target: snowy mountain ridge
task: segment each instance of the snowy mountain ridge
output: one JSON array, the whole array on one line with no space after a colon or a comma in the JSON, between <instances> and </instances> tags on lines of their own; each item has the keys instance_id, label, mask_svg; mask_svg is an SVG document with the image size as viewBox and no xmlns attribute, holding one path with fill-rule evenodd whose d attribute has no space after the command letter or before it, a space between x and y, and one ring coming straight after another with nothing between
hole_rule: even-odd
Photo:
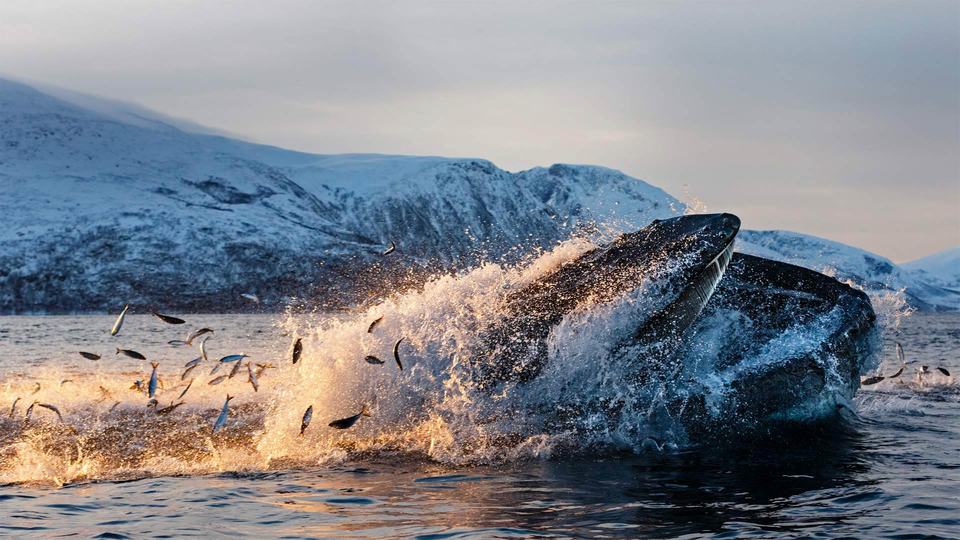
<instances>
[{"instance_id":1,"label":"snowy mountain ridge","mask_svg":"<svg viewBox=\"0 0 960 540\"><path fill-rule=\"evenodd\" d=\"M393 156L371 154L315 155L189 131L158 116L128 112L137 108L82 107L83 100L64 100L21 83L0 79L0 262L0 313L112 310L124 302L183 310L242 310L240 292L257 291L269 309L283 308L291 296L330 306L356 302L387 285L412 285L431 273L465 268L486 259L514 258L534 247L547 247L594 223L614 223L621 228L634 228L684 212L684 205L662 190L613 170L597 166L555 165L511 174L482 159ZM834 253L843 268L868 283L906 288L919 307L941 307L942 290L896 268L869 265L860 250L838 244ZM765 233L744 234L746 249L766 249L797 262L815 263L818 248L812 237L798 245L787 232L780 243ZM384 259L378 255L391 240L401 247L396 255ZM896 274L893 285L879 278Z\"/></svg>"}]
</instances>

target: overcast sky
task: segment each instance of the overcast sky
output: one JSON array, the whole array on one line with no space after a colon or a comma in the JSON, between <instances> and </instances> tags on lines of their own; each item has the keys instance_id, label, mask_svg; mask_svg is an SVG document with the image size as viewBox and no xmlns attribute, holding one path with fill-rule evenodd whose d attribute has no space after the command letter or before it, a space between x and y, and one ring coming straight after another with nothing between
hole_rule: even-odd
<instances>
[{"instance_id":1,"label":"overcast sky","mask_svg":"<svg viewBox=\"0 0 960 540\"><path fill-rule=\"evenodd\" d=\"M683 198L696 197L711 211L737 212L747 229L785 228L839 240L904 261L960 244L960 2L616 2L455 2L125 1L68 2L5 0L0 5L0 73L140 104L259 142L318 153L369 152L484 157L511 171L558 162L600 164L622 170Z\"/></svg>"}]
</instances>

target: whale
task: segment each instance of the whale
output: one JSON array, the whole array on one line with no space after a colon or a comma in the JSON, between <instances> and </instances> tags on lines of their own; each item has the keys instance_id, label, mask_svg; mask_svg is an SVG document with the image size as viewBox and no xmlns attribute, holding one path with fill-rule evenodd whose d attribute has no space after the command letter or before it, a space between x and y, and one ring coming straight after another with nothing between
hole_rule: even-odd
<instances>
[{"instance_id":1,"label":"whale","mask_svg":"<svg viewBox=\"0 0 960 540\"><path fill-rule=\"evenodd\" d=\"M547 339L552 329L573 312L609 302L641 289L655 291L659 301L658 309L636 324L630 340L644 345L678 339L697 318L720 281L733 253L734 242L740 227L740 219L735 215L723 213L690 215L655 221L640 230L622 235L610 243L593 249L505 297L500 303L500 318L482 333L481 343L471 360L475 373L474 380L480 388L493 388L505 382L526 383L537 377L548 358Z\"/></svg>"}]
</instances>

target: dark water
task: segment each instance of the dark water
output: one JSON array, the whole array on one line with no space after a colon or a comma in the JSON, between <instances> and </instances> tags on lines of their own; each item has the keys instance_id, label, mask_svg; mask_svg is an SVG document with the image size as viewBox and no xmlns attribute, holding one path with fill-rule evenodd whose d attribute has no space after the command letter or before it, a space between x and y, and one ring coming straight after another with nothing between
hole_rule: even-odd
<instances>
[{"instance_id":1,"label":"dark water","mask_svg":"<svg viewBox=\"0 0 960 540\"><path fill-rule=\"evenodd\" d=\"M960 393L952 378L931 375L917 382L913 363L903 377L909 382L884 383L862 390L856 401L858 416L801 435L738 448L683 450L663 453L523 460L495 466L452 467L402 454L378 453L334 465L262 471L156 477L121 482L103 480L68 482L61 487L30 483L7 484L0 489L0 534L11 536L132 538L152 536L433 538L550 537L885 537L960 537ZM908 359L960 373L960 315L915 315L904 322L895 338L903 344ZM2 335L5 373L17 370L9 364L10 353L42 357L27 341L14 343L9 330L24 322L7 318L7 336ZM888 346L882 373L894 372L893 347Z\"/></svg>"}]
</instances>

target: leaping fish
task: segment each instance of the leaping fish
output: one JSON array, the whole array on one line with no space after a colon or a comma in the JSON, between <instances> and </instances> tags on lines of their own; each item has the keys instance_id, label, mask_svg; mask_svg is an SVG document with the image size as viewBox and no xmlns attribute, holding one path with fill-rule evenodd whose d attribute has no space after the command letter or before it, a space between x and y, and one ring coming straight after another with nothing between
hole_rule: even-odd
<instances>
[{"instance_id":1,"label":"leaping fish","mask_svg":"<svg viewBox=\"0 0 960 540\"><path fill-rule=\"evenodd\" d=\"M377 365L383 365L385 362L381 360L375 356L371 355L367 355L365 358L365 361L370 364Z\"/></svg>"},{"instance_id":2,"label":"leaping fish","mask_svg":"<svg viewBox=\"0 0 960 540\"><path fill-rule=\"evenodd\" d=\"M9 416L10 417L12 418L14 416L15 412L18 402L22 399L21 397L17 397L14 401L11 408Z\"/></svg>"},{"instance_id":3,"label":"leaping fish","mask_svg":"<svg viewBox=\"0 0 960 540\"><path fill-rule=\"evenodd\" d=\"M299 435L302 436L309 425L312 419L313 411L313 405L310 405L306 410L303 416Z\"/></svg>"},{"instance_id":4,"label":"leaping fish","mask_svg":"<svg viewBox=\"0 0 960 540\"><path fill-rule=\"evenodd\" d=\"M179 402L177 403L173 403L170 405L156 411L156 415L164 415L168 414L184 404L184 402Z\"/></svg>"},{"instance_id":5,"label":"leaping fish","mask_svg":"<svg viewBox=\"0 0 960 540\"><path fill-rule=\"evenodd\" d=\"M347 429L351 427L363 416L371 417L367 405L364 405L358 414L346 418L335 420L329 423L328 426L337 429Z\"/></svg>"},{"instance_id":6,"label":"leaping fish","mask_svg":"<svg viewBox=\"0 0 960 540\"><path fill-rule=\"evenodd\" d=\"M872 385L882 381L886 378L882 376L871 376L861 382L861 385L864 386Z\"/></svg>"},{"instance_id":7,"label":"leaping fish","mask_svg":"<svg viewBox=\"0 0 960 540\"><path fill-rule=\"evenodd\" d=\"M241 293L240 296L255 303L259 304L261 302L260 301L259 297L255 294L251 293Z\"/></svg>"},{"instance_id":8,"label":"leaping fish","mask_svg":"<svg viewBox=\"0 0 960 540\"><path fill-rule=\"evenodd\" d=\"M146 360L145 356L137 351L124 349L116 348L116 354L118 355L122 354L128 357L140 360Z\"/></svg>"},{"instance_id":9,"label":"leaping fish","mask_svg":"<svg viewBox=\"0 0 960 540\"><path fill-rule=\"evenodd\" d=\"M218 361L221 363L225 363L236 362L244 358L247 358L247 355L243 354L235 354L231 355L225 356Z\"/></svg>"},{"instance_id":10,"label":"leaping fish","mask_svg":"<svg viewBox=\"0 0 960 540\"><path fill-rule=\"evenodd\" d=\"M178 400L182 399L187 392L191 387L195 379L191 379L191 380L186 387L177 398Z\"/></svg>"},{"instance_id":11,"label":"leaping fish","mask_svg":"<svg viewBox=\"0 0 960 540\"><path fill-rule=\"evenodd\" d=\"M203 339L201 342L200 346L201 356L202 357L204 361L208 361L207 352L206 354L205 345L206 341L209 339L209 335L208 337Z\"/></svg>"},{"instance_id":12,"label":"leaping fish","mask_svg":"<svg viewBox=\"0 0 960 540\"><path fill-rule=\"evenodd\" d=\"M372 333L372 332L377 325L383 320L384 316L380 316L372 322L370 324L368 328L367 333Z\"/></svg>"},{"instance_id":13,"label":"leaping fish","mask_svg":"<svg viewBox=\"0 0 960 540\"><path fill-rule=\"evenodd\" d=\"M184 324L186 321L177 317L170 316L161 314L155 311L150 312L156 317L167 324L176 325Z\"/></svg>"},{"instance_id":14,"label":"leaping fish","mask_svg":"<svg viewBox=\"0 0 960 540\"><path fill-rule=\"evenodd\" d=\"M153 399L155 396L158 384L158 378L157 369L160 363L156 362L151 362L152 370L148 386L148 396Z\"/></svg>"},{"instance_id":15,"label":"leaping fish","mask_svg":"<svg viewBox=\"0 0 960 540\"><path fill-rule=\"evenodd\" d=\"M88 352L80 351L79 350L79 354L85 358L91 360L98 360L102 357L98 354Z\"/></svg>"},{"instance_id":16,"label":"leaping fish","mask_svg":"<svg viewBox=\"0 0 960 540\"><path fill-rule=\"evenodd\" d=\"M936 369L942 374L948 377L952 376L951 375L949 371L946 368L942 367L937 367Z\"/></svg>"},{"instance_id":17,"label":"leaping fish","mask_svg":"<svg viewBox=\"0 0 960 540\"><path fill-rule=\"evenodd\" d=\"M303 350L301 338L297 338L293 344L292 355L292 363L295 364L299 361Z\"/></svg>"},{"instance_id":18,"label":"leaping fish","mask_svg":"<svg viewBox=\"0 0 960 540\"><path fill-rule=\"evenodd\" d=\"M234 397L227 394L226 399L221 410L219 415L213 427L213 433L217 433L218 431L224 427L228 419L229 409L229 401Z\"/></svg>"},{"instance_id":19,"label":"leaping fish","mask_svg":"<svg viewBox=\"0 0 960 540\"><path fill-rule=\"evenodd\" d=\"M384 256L388 255L392 253L396 250L396 245L392 240L390 244L390 246L381 254Z\"/></svg>"},{"instance_id":20,"label":"leaping fish","mask_svg":"<svg viewBox=\"0 0 960 540\"><path fill-rule=\"evenodd\" d=\"M229 379L232 379L238 372L240 368L241 364L239 361L235 363L228 376Z\"/></svg>"},{"instance_id":21,"label":"leaping fish","mask_svg":"<svg viewBox=\"0 0 960 540\"><path fill-rule=\"evenodd\" d=\"M221 383L229 377L226 375L222 375L213 379L208 382L208 385L216 385Z\"/></svg>"},{"instance_id":22,"label":"leaping fish","mask_svg":"<svg viewBox=\"0 0 960 540\"><path fill-rule=\"evenodd\" d=\"M400 359L399 352L399 347L401 343L404 339L402 336L395 344L393 350L393 354L396 362L398 366L401 371L403 370L403 366Z\"/></svg>"},{"instance_id":23,"label":"leaping fish","mask_svg":"<svg viewBox=\"0 0 960 540\"><path fill-rule=\"evenodd\" d=\"M192 345L192 342L198 337L205 334L215 332L211 329L206 327L197 330L188 335L185 343L188 345Z\"/></svg>"},{"instance_id":24,"label":"leaping fish","mask_svg":"<svg viewBox=\"0 0 960 540\"><path fill-rule=\"evenodd\" d=\"M248 382L250 382L256 392L258 392L259 384L257 376L254 372L251 366L250 362L247 363L248 375Z\"/></svg>"},{"instance_id":25,"label":"leaping fish","mask_svg":"<svg viewBox=\"0 0 960 540\"><path fill-rule=\"evenodd\" d=\"M190 374L197 366L196 362L185 369L181 376L181 381L185 380Z\"/></svg>"},{"instance_id":26,"label":"leaping fish","mask_svg":"<svg viewBox=\"0 0 960 540\"><path fill-rule=\"evenodd\" d=\"M37 402L36 405L49 410L55 413L60 421L63 422L63 418L61 413L59 409L55 406L50 404L45 403L41 403Z\"/></svg>"},{"instance_id":27,"label":"leaping fish","mask_svg":"<svg viewBox=\"0 0 960 540\"><path fill-rule=\"evenodd\" d=\"M901 364L905 365L906 364L904 351L902 345L898 342L895 343L897 357Z\"/></svg>"},{"instance_id":28,"label":"leaping fish","mask_svg":"<svg viewBox=\"0 0 960 540\"><path fill-rule=\"evenodd\" d=\"M116 320L111 330L110 335L113 336L117 335L121 328L124 321L125 315L130 305L126 304Z\"/></svg>"},{"instance_id":29,"label":"leaping fish","mask_svg":"<svg viewBox=\"0 0 960 540\"><path fill-rule=\"evenodd\" d=\"M889 376L888 379L891 379L899 377L903 372L905 367L901 366L899 370L892 375Z\"/></svg>"},{"instance_id":30,"label":"leaping fish","mask_svg":"<svg viewBox=\"0 0 960 540\"><path fill-rule=\"evenodd\" d=\"M179 347L188 346L191 344L186 341L182 340L170 340L167 344L175 347Z\"/></svg>"}]
</instances>

